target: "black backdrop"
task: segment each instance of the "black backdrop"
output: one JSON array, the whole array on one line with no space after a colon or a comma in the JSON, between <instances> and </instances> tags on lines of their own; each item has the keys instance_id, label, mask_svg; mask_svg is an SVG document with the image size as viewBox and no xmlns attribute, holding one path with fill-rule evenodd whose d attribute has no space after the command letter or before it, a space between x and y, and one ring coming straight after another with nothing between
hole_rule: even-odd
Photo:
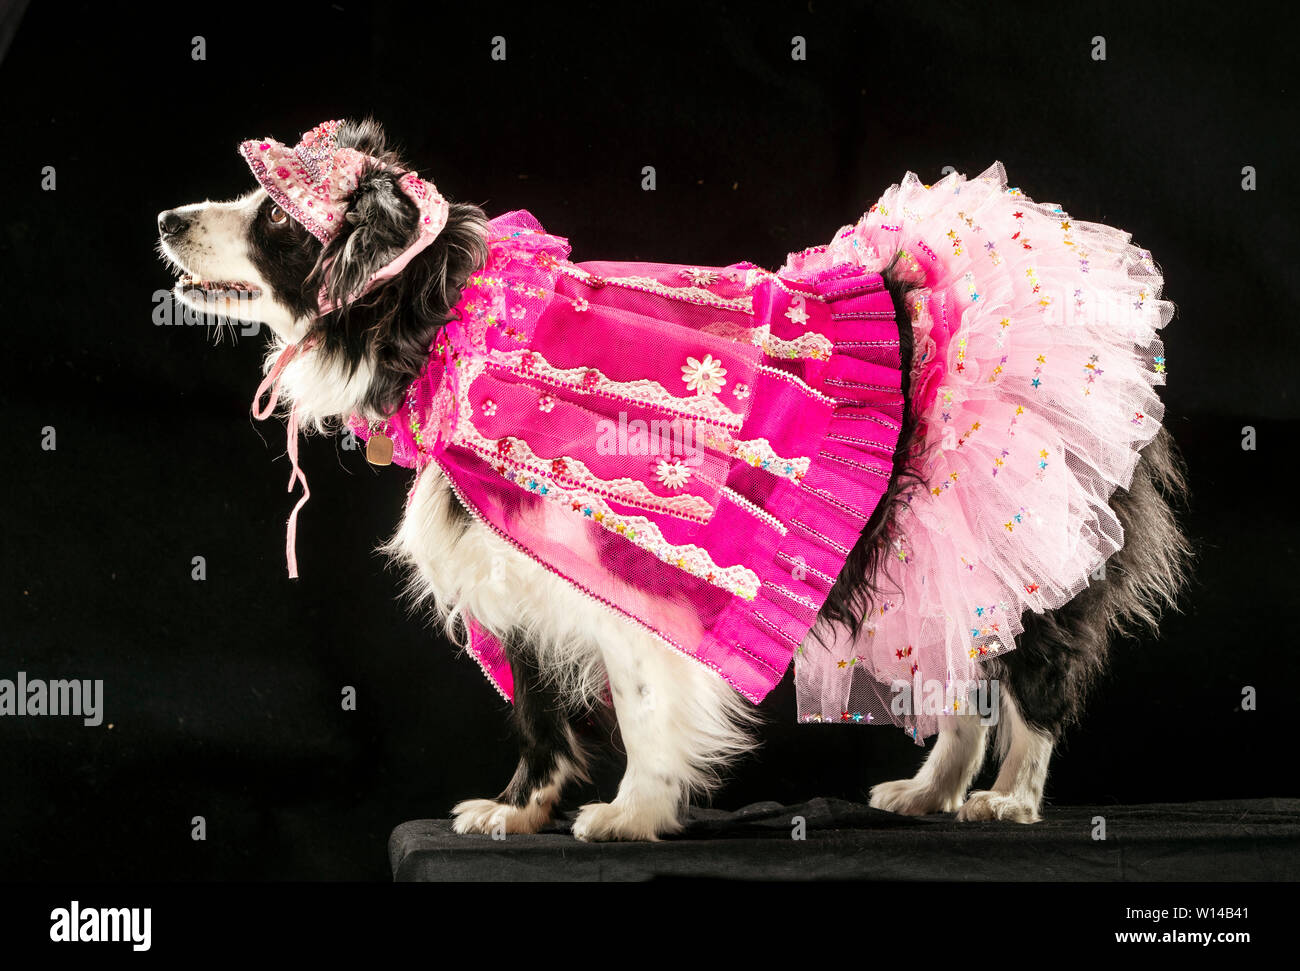
<instances>
[{"instance_id":1,"label":"black backdrop","mask_svg":"<svg viewBox=\"0 0 1300 971\"><path fill-rule=\"evenodd\" d=\"M501 789L514 763L502 707L477 670L395 603L396 578L371 551L396 524L408 479L316 437L303 446L313 494L299 527L300 581L286 580L282 555L287 469L278 427L252 427L247 408L259 376L262 337L215 344L201 327L155 326L153 293L172 281L153 253L156 212L174 205L246 192L252 181L233 148L240 138L271 134L288 141L323 118L375 113L450 197L482 203L493 213L524 207L574 245L574 258L779 265L787 251L825 241L909 169L932 181L947 164L974 175L997 158L1029 196L1130 230L1160 261L1180 313L1168 330L1168 421L1191 466L1189 525L1201 555L1195 586L1159 637L1124 642L1086 720L1058 754L1047 793L1061 805L1298 794L1285 731L1298 664L1285 613L1295 596L1295 322L1292 54L1266 7L1122 4L1107 12L919 4L848 8L818 2L764 10L740 3L611 14L604 5L338 4L304 8L284 1L252 7L35 3L0 66L3 405L9 439L1 499L0 677L103 678L105 725L53 718L0 717L0 878L385 878L385 841L392 826ZM862 795L868 784L912 772L922 752L897 730L795 725L789 679L769 703L766 742L740 764L716 804ZM1259 690L1258 711L1238 711L1245 685ZM656 166L658 191L641 191L641 166ZM342 686L356 686L358 710L341 711ZM192 816L207 817L207 841L190 839ZM1258 191L1242 191L1242 166L1257 168ZM790 59L792 36L807 38L807 61ZM207 580L191 580L193 556L206 557ZM490 59L493 36L506 38L506 61ZM1257 429L1258 449L1240 447L1245 425ZM1095 35L1106 37L1107 60L1090 57ZM41 449L44 427L56 428L57 451ZM206 39L206 61L191 59L194 36ZM40 187L45 165L57 170L55 191ZM618 774L608 770L597 788L610 797Z\"/></svg>"}]
</instances>

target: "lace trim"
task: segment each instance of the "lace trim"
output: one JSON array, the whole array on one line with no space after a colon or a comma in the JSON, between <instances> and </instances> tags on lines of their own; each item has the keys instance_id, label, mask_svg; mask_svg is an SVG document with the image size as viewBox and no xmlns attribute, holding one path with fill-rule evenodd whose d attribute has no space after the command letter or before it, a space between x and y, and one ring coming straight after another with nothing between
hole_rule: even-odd
<instances>
[{"instance_id":1,"label":"lace trim","mask_svg":"<svg viewBox=\"0 0 1300 971\"><path fill-rule=\"evenodd\" d=\"M743 422L742 416L732 411L716 396L707 394L690 397L677 397L653 379L618 382L607 377L597 369L582 366L564 369L551 365L539 352L527 350L504 351L496 350L490 356L489 361L521 376L537 378L578 391L604 394L738 430Z\"/></svg>"},{"instance_id":2,"label":"lace trim","mask_svg":"<svg viewBox=\"0 0 1300 971\"><path fill-rule=\"evenodd\" d=\"M801 482L811 466L811 457L784 458L778 455L766 438L735 440L728 435L715 433L706 428L699 435L705 445L741 459L753 467L760 468L776 476Z\"/></svg>"},{"instance_id":3,"label":"lace trim","mask_svg":"<svg viewBox=\"0 0 1300 971\"><path fill-rule=\"evenodd\" d=\"M810 358L816 360L828 360L837 345L823 334L811 331L789 340L771 334L770 324L755 328L743 327L728 321L718 321L703 328L704 332L713 334L730 340L748 343L762 349L767 356L779 359L793 359Z\"/></svg>"},{"instance_id":4,"label":"lace trim","mask_svg":"<svg viewBox=\"0 0 1300 971\"><path fill-rule=\"evenodd\" d=\"M755 600L761 583L756 573L741 565L720 568L705 549L689 544L677 546L667 542L655 524L642 516L624 516L613 511L601 497L556 483L551 484L540 482L523 470L514 470L500 464L497 469L506 479L534 494L552 501L567 504L571 510L653 554L661 561L684 571L747 601Z\"/></svg>"},{"instance_id":5,"label":"lace trim","mask_svg":"<svg viewBox=\"0 0 1300 971\"><path fill-rule=\"evenodd\" d=\"M613 285L649 293L699 305L752 314L752 296L748 295L732 298L723 298L702 287L692 286L673 287L650 277L600 277L571 264L557 264L557 270L592 287Z\"/></svg>"},{"instance_id":6,"label":"lace trim","mask_svg":"<svg viewBox=\"0 0 1300 971\"><path fill-rule=\"evenodd\" d=\"M786 340L769 333L754 342L770 357L781 359L797 359L808 358L816 360L829 360L834 348L833 342L824 335L816 332L808 332L792 340Z\"/></svg>"},{"instance_id":7,"label":"lace trim","mask_svg":"<svg viewBox=\"0 0 1300 971\"><path fill-rule=\"evenodd\" d=\"M456 435L459 443L502 465L507 462L518 471L528 473L530 478L556 484L562 479L596 494L603 495L618 502L699 522L707 522L714 510L714 506L701 496L690 494L661 497L648 488L642 480L629 477L607 480L595 475L581 460L568 456L549 458L538 456L525 440L511 435L492 440L480 433L471 417L473 410L468 398L468 389L485 368L487 362L478 362L462 376ZM556 463L560 463L561 472L557 470Z\"/></svg>"}]
</instances>

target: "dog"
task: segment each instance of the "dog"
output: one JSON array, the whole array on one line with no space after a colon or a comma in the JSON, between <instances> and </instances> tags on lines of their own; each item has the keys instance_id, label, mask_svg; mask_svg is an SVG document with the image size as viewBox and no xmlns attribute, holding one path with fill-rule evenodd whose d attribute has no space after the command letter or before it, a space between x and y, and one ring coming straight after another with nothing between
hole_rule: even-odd
<instances>
[{"instance_id":1,"label":"dog","mask_svg":"<svg viewBox=\"0 0 1300 971\"><path fill-rule=\"evenodd\" d=\"M653 840L680 830L687 801L716 787L727 762L750 748L756 721L752 706L720 678L576 590L470 515L436 465L418 477L401 523L385 551L405 565L416 601L429 605L453 637L463 637L466 615L500 631L516 688L512 715L522 751L515 774L497 798L464 800L452 809L456 833L533 833L549 821L567 785L586 779L593 743L581 727L594 711L614 714L628 761L615 799L582 807L571 830L579 840ZM487 216L474 204L449 204L446 225L430 246L387 283L341 313L321 313L323 297L339 303L409 245L416 215L396 182L406 163L390 149L381 126L369 120L342 124L337 142L381 161L358 180L341 234L323 245L261 188L230 202L201 202L159 214L160 254L180 275L174 298L200 312L264 323L275 335L275 350L299 342L310 347L283 369L284 395L309 430L337 432L350 415L389 416L426 361L431 343L453 314L467 280L486 260ZM1107 562L1106 582L1091 584L1059 610L1026 614L1016 650L988 659L982 668L1001 688L995 748L1000 766L991 790L968 791L985 759L989 730L974 713L949 717L915 778L878 783L870 791L871 806L901 814L955 813L958 820L1038 821L1054 745L1081 714L1090 687L1104 669L1110 643L1140 625L1156 630L1162 609L1174 607L1191 556L1174 509L1186 489L1183 468L1165 430L1144 448L1130 487L1115 492L1109 503L1124 530L1125 545ZM888 492L862 533L821 612L814 635L838 624L852 628L870 610L894 512L911 473L906 458L915 423L909 402ZM901 336L909 332L905 304L908 285L897 273L885 272Z\"/></svg>"}]
</instances>

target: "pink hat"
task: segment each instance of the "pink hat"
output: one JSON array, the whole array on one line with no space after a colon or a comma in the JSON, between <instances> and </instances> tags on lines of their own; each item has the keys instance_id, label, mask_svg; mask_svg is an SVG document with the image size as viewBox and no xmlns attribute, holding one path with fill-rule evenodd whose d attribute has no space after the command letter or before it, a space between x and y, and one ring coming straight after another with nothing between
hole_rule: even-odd
<instances>
[{"instance_id":1,"label":"pink hat","mask_svg":"<svg viewBox=\"0 0 1300 971\"><path fill-rule=\"evenodd\" d=\"M379 160L350 147L338 148L337 135L341 121L325 121L302 135L300 142L292 148L270 138L246 140L238 147L260 184L280 207L325 245L341 232L344 216L366 166L386 167ZM436 238L448 221L449 205L433 184L420 178L417 172L409 171L400 176L399 186L419 210L419 235L410 247L368 281L367 287L377 280L393 275Z\"/></svg>"},{"instance_id":2,"label":"pink hat","mask_svg":"<svg viewBox=\"0 0 1300 971\"><path fill-rule=\"evenodd\" d=\"M383 168L379 161L352 148L337 148L337 134L341 121L326 121L302 135L300 142L292 148L270 138L243 141L239 149L258 181L277 204L325 244L340 232L342 218L367 162ZM420 210L420 231L436 237L447 221L448 204L433 184L419 178L418 173L408 171L401 179L402 188Z\"/></svg>"}]
</instances>

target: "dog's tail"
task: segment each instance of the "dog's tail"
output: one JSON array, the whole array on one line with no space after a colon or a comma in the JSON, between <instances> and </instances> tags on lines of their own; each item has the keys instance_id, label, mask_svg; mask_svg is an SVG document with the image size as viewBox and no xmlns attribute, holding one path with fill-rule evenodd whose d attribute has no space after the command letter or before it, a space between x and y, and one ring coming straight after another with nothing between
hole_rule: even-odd
<instances>
[{"instance_id":1,"label":"dog's tail","mask_svg":"<svg viewBox=\"0 0 1300 971\"><path fill-rule=\"evenodd\" d=\"M1180 524L1177 509L1186 504L1187 484L1185 465L1168 431L1162 427L1155 439L1142 450L1140 462L1128 489L1117 491L1110 502L1125 532L1124 546L1103 565L1110 609L1104 612L1111 627L1117 631L1142 626L1156 631L1162 611L1176 608L1179 594L1185 588L1193 556L1192 547Z\"/></svg>"}]
</instances>

